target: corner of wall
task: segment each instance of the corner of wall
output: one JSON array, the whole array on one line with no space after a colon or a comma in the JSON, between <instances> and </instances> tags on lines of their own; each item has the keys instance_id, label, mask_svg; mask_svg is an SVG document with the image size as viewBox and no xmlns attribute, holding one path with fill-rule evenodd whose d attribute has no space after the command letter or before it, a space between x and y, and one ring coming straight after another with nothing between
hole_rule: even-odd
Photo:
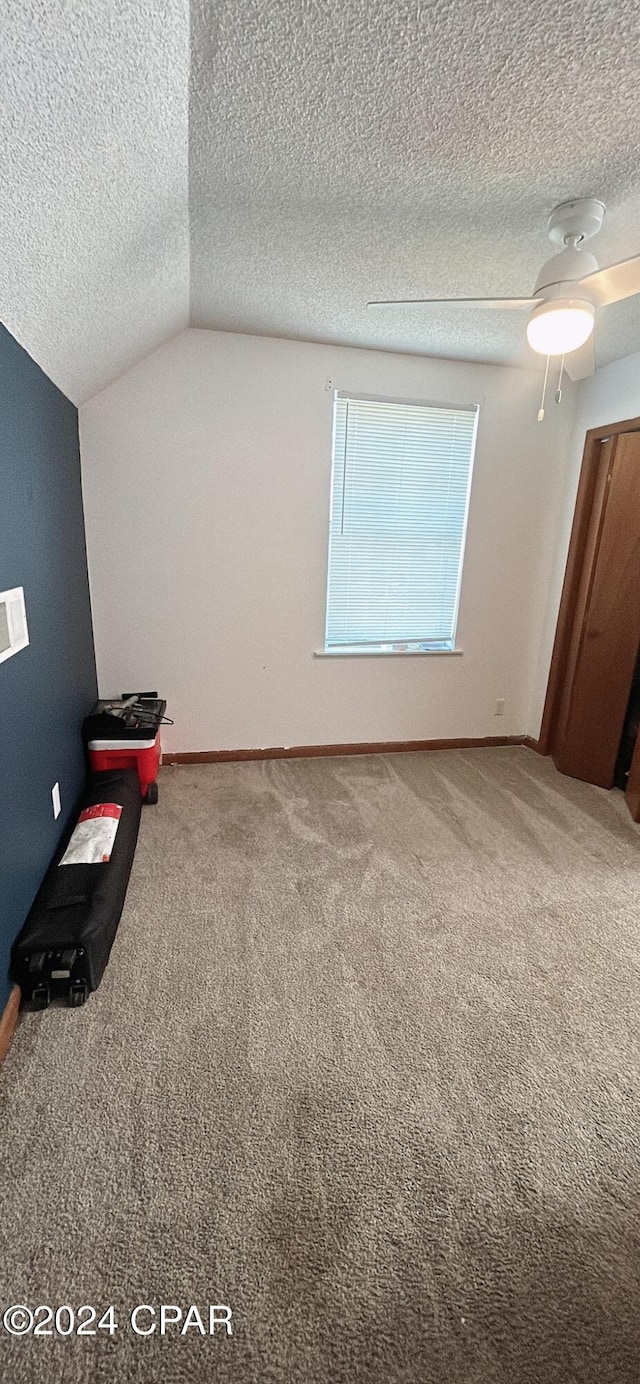
<instances>
[{"instance_id":1,"label":"corner of wall","mask_svg":"<svg viewBox=\"0 0 640 1384\"><path fill-rule=\"evenodd\" d=\"M525 733L535 741L539 737L563 582L580 468L581 447L576 461L576 431L580 397L580 385L572 385L563 391L563 399L558 414L553 440L549 447L546 502L542 509L538 556L534 578L538 591L537 611L531 645L532 658L528 676L529 694Z\"/></svg>"}]
</instances>

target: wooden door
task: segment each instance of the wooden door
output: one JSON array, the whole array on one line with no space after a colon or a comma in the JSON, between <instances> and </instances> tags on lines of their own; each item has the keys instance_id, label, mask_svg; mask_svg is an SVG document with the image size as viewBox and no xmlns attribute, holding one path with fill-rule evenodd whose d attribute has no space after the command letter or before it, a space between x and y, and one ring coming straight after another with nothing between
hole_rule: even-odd
<instances>
[{"instance_id":1,"label":"wooden door","mask_svg":"<svg viewBox=\"0 0 640 1384\"><path fill-rule=\"evenodd\" d=\"M567 653L553 752L555 764L561 772L606 788L611 788L640 641L640 432L626 432L604 441L596 461L594 496ZM640 760L638 766L638 806L640 811Z\"/></svg>"}]
</instances>

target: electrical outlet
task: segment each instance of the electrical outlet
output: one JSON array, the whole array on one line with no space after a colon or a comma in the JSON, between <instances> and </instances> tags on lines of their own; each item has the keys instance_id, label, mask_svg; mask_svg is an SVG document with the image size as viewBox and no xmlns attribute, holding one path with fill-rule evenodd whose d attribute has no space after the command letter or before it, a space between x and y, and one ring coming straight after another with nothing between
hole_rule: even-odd
<instances>
[{"instance_id":1,"label":"electrical outlet","mask_svg":"<svg viewBox=\"0 0 640 1384\"><path fill-rule=\"evenodd\" d=\"M500 716L504 714L505 706L505 699L501 698L496 700L495 709L495 715Z\"/></svg>"},{"instance_id":2,"label":"electrical outlet","mask_svg":"<svg viewBox=\"0 0 640 1384\"><path fill-rule=\"evenodd\" d=\"M59 782L56 782L52 789L52 802L54 819L57 819L61 811L61 803Z\"/></svg>"}]
</instances>

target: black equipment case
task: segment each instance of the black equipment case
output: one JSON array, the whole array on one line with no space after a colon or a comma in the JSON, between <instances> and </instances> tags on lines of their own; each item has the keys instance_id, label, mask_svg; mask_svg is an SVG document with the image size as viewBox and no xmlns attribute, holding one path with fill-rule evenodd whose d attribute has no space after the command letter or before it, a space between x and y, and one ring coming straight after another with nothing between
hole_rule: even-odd
<instances>
[{"instance_id":1,"label":"black equipment case","mask_svg":"<svg viewBox=\"0 0 640 1384\"><path fill-rule=\"evenodd\" d=\"M100 858L94 863L60 863L75 832L68 833L49 868L24 925L12 949L12 972L25 1000L33 1000L35 1008L46 1008L52 998L67 996L70 1006L79 1006L99 984L106 966L122 912L137 840L141 811L141 794L136 769L119 769L95 773L81 801L81 818L114 817L117 813L101 813L100 808L106 806L121 808L109 856Z\"/></svg>"}]
</instances>

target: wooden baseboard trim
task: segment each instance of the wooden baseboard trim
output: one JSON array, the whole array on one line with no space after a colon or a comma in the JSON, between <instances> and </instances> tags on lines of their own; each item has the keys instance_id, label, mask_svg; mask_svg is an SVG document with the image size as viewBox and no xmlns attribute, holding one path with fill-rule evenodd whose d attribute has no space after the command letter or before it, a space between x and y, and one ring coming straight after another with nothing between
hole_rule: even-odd
<instances>
[{"instance_id":1,"label":"wooden baseboard trim","mask_svg":"<svg viewBox=\"0 0 640 1384\"><path fill-rule=\"evenodd\" d=\"M21 992L18 986L14 984L0 1019L0 1064L4 1059L18 1020L21 998Z\"/></svg>"},{"instance_id":2,"label":"wooden baseboard trim","mask_svg":"<svg viewBox=\"0 0 640 1384\"><path fill-rule=\"evenodd\" d=\"M530 745L534 747L534 742L523 736L496 737L419 740L400 742L384 742L282 747L236 750L218 750L194 752L164 752L162 759L164 765L196 764L294 758L307 758L418 752L441 750Z\"/></svg>"},{"instance_id":3,"label":"wooden baseboard trim","mask_svg":"<svg viewBox=\"0 0 640 1384\"><path fill-rule=\"evenodd\" d=\"M522 742L525 746L538 754L545 755L545 751L542 747L540 741L529 736L525 736Z\"/></svg>"}]
</instances>

